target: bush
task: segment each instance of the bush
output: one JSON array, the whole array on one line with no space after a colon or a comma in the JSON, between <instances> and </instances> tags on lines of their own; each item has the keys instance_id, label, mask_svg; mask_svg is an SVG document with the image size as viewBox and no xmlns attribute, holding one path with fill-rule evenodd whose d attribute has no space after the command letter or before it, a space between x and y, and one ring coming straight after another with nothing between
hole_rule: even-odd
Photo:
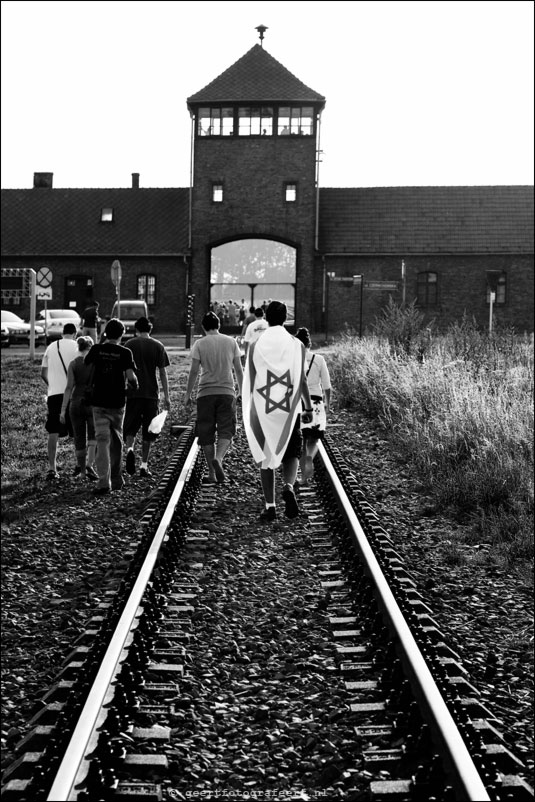
<instances>
[{"instance_id":1,"label":"bush","mask_svg":"<svg viewBox=\"0 0 535 802\"><path fill-rule=\"evenodd\" d=\"M414 345L417 340L415 327L407 325L391 310L395 325L393 335L360 339L347 334L336 341L336 350L328 363L337 403L343 407L354 407L377 420L390 433L392 443L403 460L412 464L419 478L429 488L440 508L450 508L459 516L473 516L482 530L496 543L498 530L502 532L502 541L510 543L510 553L533 555L533 344L509 331L497 332L491 337L478 331L467 320L453 326L443 335L428 337L424 356ZM413 319L409 311L404 321Z\"/></svg>"}]
</instances>

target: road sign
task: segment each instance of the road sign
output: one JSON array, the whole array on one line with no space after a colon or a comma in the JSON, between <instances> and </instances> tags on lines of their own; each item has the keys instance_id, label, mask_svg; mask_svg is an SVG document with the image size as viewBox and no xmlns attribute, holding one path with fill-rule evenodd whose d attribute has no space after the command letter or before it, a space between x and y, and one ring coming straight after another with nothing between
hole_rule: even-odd
<instances>
[{"instance_id":1,"label":"road sign","mask_svg":"<svg viewBox=\"0 0 535 802\"><path fill-rule=\"evenodd\" d=\"M382 281L370 281L364 282L364 288L368 290L377 291L394 291L398 289L398 282L394 281Z\"/></svg>"},{"instance_id":2,"label":"road sign","mask_svg":"<svg viewBox=\"0 0 535 802\"><path fill-rule=\"evenodd\" d=\"M116 286L121 280L122 273L121 266L119 260L114 260L111 267L111 277L112 281Z\"/></svg>"},{"instance_id":3,"label":"road sign","mask_svg":"<svg viewBox=\"0 0 535 802\"><path fill-rule=\"evenodd\" d=\"M330 276L330 281L333 282L348 282L353 283L353 277L351 276Z\"/></svg>"},{"instance_id":4,"label":"road sign","mask_svg":"<svg viewBox=\"0 0 535 802\"><path fill-rule=\"evenodd\" d=\"M46 288L51 286L52 280L52 270L48 267L44 266L37 271L36 280L38 287Z\"/></svg>"},{"instance_id":5,"label":"road sign","mask_svg":"<svg viewBox=\"0 0 535 802\"><path fill-rule=\"evenodd\" d=\"M36 286L36 298L42 300L53 300L52 287Z\"/></svg>"}]
</instances>

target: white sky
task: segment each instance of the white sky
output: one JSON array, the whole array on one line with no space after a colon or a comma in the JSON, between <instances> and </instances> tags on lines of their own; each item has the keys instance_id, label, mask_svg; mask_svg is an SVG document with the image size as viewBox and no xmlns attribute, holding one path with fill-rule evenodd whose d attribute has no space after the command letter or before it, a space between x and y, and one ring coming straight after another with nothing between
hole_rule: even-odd
<instances>
[{"instance_id":1,"label":"white sky","mask_svg":"<svg viewBox=\"0 0 535 802\"><path fill-rule=\"evenodd\" d=\"M259 41L256 25L267 25L263 47L304 83L327 98L322 118L320 183L323 187L533 184L534 6L532 0L398 2L313 1L245 2L65 1L2 0L1 187L30 188L34 172L54 172L54 187L130 187L132 172L140 172L140 187L188 187L191 125L186 100L234 63Z\"/></svg>"}]
</instances>

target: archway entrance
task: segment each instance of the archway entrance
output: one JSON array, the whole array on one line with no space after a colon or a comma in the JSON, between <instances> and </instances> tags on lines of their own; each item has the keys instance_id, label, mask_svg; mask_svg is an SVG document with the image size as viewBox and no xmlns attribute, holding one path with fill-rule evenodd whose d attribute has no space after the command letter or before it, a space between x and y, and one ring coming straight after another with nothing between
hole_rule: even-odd
<instances>
[{"instance_id":1,"label":"archway entrance","mask_svg":"<svg viewBox=\"0 0 535 802\"><path fill-rule=\"evenodd\" d=\"M288 325L293 325L295 312L296 254L296 248L277 241L251 238L232 241L213 248L211 254L210 304L220 317L223 327L239 327L239 310L244 307L247 314L251 306L257 307L266 304L271 300L278 300L286 303L288 310Z\"/></svg>"}]
</instances>

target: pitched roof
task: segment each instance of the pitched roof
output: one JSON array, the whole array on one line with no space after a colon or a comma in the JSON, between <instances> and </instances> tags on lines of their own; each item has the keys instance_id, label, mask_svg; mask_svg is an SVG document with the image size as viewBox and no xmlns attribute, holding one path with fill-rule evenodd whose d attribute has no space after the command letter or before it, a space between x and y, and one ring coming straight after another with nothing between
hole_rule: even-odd
<instances>
[{"instance_id":1,"label":"pitched roof","mask_svg":"<svg viewBox=\"0 0 535 802\"><path fill-rule=\"evenodd\" d=\"M325 104L325 98L304 84L258 44L257 44L230 67L202 89L187 99L188 105L206 103L241 102L275 102L318 103Z\"/></svg>"},{"instance_id":2,"label":"pitched roof","mask_svg":"<svg viewBox=\"0 0 535 802\"><path fill-rule=\"evenodd\" d=\"M319 250L324 253L397 253L533 253L533 186L454 186L440 187L329 188L320 189L319 222Z\"/></svg>"},{"instance_id":3,"label":"pitched roof","mask_svg":"<svg viewBox=\"0 0 535 802\"><path fill-rule=\"evenodd\" d=\"M6 255L83 254L176 254L187 249L189 189L172 188L88 189L33 189L6 189L1 192L2 253ZM114 208L114 219L112 223L101 223L100 218L102 208Z\"/></svg>"}]
</instances>

